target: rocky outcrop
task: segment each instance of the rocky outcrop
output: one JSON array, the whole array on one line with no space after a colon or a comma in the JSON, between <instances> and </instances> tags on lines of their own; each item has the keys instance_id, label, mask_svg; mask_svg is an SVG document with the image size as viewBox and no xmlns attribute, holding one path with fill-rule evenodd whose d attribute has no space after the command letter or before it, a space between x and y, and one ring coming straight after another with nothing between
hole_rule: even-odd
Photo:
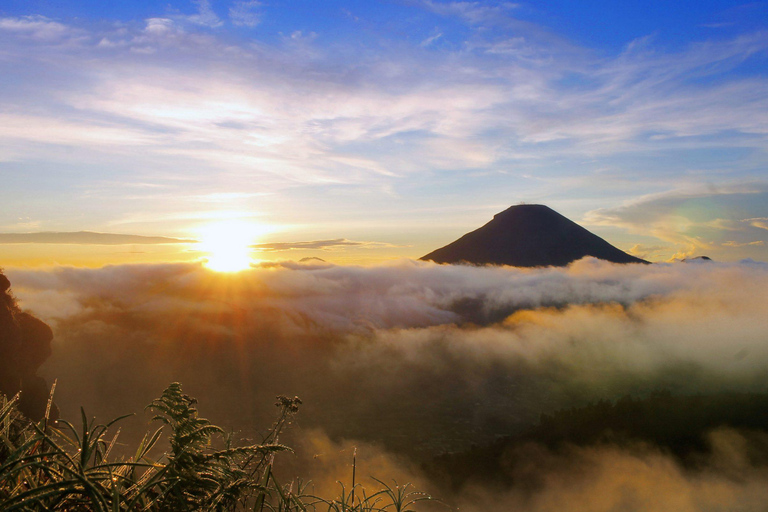
<instances>
[{"instance_id":1,"label":"rocky outcrop","mask_svg":"<svg viewBox=\"0 0 768 512\"><path fill-rule=\"evenodd\" d=\"M18 409L29 418L37 421L44 418L51 390L46 381L36 374L39 368L51 354L51 342L54 334L48 325L28 313L21 311L10 289L11 283L4 274L0 271L0 392L10 398L21 391ZM51 418L55 419L59 413L52 407Z\"/></svg>"}]
</instances>

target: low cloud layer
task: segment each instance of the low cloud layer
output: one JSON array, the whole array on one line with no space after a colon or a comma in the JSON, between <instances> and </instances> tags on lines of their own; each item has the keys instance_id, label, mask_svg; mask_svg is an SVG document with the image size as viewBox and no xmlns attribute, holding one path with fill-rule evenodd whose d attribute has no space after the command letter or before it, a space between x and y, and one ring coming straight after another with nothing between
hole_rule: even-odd
<instances>
[{"instance_id":1,"label":"low cloud layer","mask_svg":"<svg viewBox=\"0 0 768 512\"><path fill-rule=\"evenodd\" d=\"M235 275L221 275L192 264L119 266L97 269L7 270L23 305L51 324L56 334L54 355L46 367L47 376L60 378L62 410L86 404L111 415L142 406L171 380L180 380L215 404L222 419L245 427L277 393L298 394L308 403L304 421L343 435L377 438L381 416L394 425L389 441L397 445L397 436L433 424L445 431L442 441L421 429L420 449L427 451L505 432L556 407L664 387L687 392L708 389L763 389L762 372L768 369L768 350L763 345L768 326L762 307L768 284L768 271L762 264L726 264L614 265L586 258L566 269L530 270L437 265L408 261L372 268L296 264L270 265ZM97 381L99 397L88 396Z\"/></svg>"},{"instance_id":2,"label":"low cloud layer","mask_svg":"<svg viewBox=\"0 0 768 512\"><path fill-rule=\"evenodd\" d=\"M558 452L533 443L519 447L516 453L505 454L509 462L501 469L518 483L510 488L498 488L478 480L454 490L438 486L407 458L389 453L374 444L351 440L335 441L320 431L310 430L303 431L295 454L285 456L277 466L278 474L301 475L312 482L306 491L325 496L337 495L343 482L349 489L353 454L357 453L357 479L368 491L382 487L368 475L389 475L388 484L411 482L417 489L429 491L449 505L471 512L493 511L558 512L564 510L579 512L721 512L736 510L747 512L761 511L768 496L768 470L754 463L767 455L765 435L722 428L709 433L706 440L709 450L695 467L686 467L667 453L643 442L622 446L607 443L595 446L571 446ZM418 510L446 510L445 504L423 504Z\"/></svg>"},{"instance_id":3,"label":"low cloud layer","mask_svg":"<svg viewBox=\"0 0 768 512\"><path fill-rule=\"evenodd\" d=\"M372 461L417 481L426 481L411 461L489 441L535 422L540 413L629 394L640 396L663 388L678 393L766 390L768 320L763 307L768 297L768 265L751 262L736 264L700 263L617 265L586 258L566 268L530 269L438 265L406 260L383 267L343 267L320 263L270 264L234 275L217 274L195 264L114 266L97 269L59 268L51 270L6 269L22 305L52 325L55 335L53 355L40 372L58 380L57 399L64 417L74 415L80 405L103 418L141 409L171 381L182 381L187 392L198 397L211 420L250 435L269 424L275 394L300 395L305 403L295 423L296 443L318 453L340 453L327 467L342 468L350 445L369 446ZM715 503L727 504L743 497L757 504L766 474L746 461L738 483L712 460L697 470L678 467L673 459L651 446L636 453L624 447L607 446L546 455L533 471L537 487L489 495L487 490L466 489L455 500L471 500L466 509L495 510L485 499L534 510L552 510L574 498L590 504L588 489L607 500L605 507L584 510L660 510L642 493L660 486L686 510L726 510L727 505L707 507L691 495L707 489ZM323 461L303 465L300 453L296 466L321 471Z\"/></svg>"},{"instance_id":4,"label":"low cloud layer","mask_svg":"<svg viewBox=\"0 0 768 512\"><path fill-rule=\"evenodd\" d=\"M552 512L565 510L579 512L595 511L638 512L642 511L665 512L727 511L731 510L762 511L767 496L768 472L753 465L754 459L765 455L764 437L744 434L723 428L711 433L708 440L712 453L695 469L685 468L668 455L647 445L620 448L610 445L585 448L574 448L564 453L553 453L536 445L526 447L530 463L507 468L526 484L509 491L490 491L481 485L465 490L459 499L461 510L476 511L523 510L527 512Z\"/></svg>"}]
</instances>

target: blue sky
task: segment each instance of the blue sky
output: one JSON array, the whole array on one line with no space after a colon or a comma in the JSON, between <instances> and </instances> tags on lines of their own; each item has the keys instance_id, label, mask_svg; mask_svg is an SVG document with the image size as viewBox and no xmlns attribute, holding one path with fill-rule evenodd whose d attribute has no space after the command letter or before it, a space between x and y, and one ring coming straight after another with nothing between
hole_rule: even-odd
<instances>
[{"instance_id":1,"label":"blue sky","mask_svg":"<svg viewBox=\"0 0 768 512\"><path fill-rule=\"evenodd\" d=\"M275 41L281 33L288 34L298 30L321 33L329 39L375 42L383 37L395 39L429 37L436 28L450 44L462 46L469 31L462 21L441 16L440 9L424 9L429 5L443 5L443 11L455 13L494 9L512 14L516 20L543 28L576 44L610 54L620 53L628 42L653 34L668 48L682 48L694 40L738 35L746 31L764 29L768 8L764 2L736 2L725 0L682 0L674 2L629 0L619 3L606 0L578 2L563 0L552 0L533 3L500 2L420 2L416 0L386 1L305 1L176 2L134 1L129 2L6 0L1 10L5 16L42 15L56 19L89 23L133 22L155 17L198 16L194 21L227 31L230 38L256 38ZM469 14L464 21L473 21Z\"/></svg>"},{"instance_id":2,"label":"blue sky","mask_svg":"<svg viewBox=\"0 0 768 512\"><path fill-rule=\"evenodd\" d=\"M494 213L519 202L546 203L624 249L655 260L703 254L724 260L768 258L768 185L766 145L768 134L768 5L764 2L440 2L431 0L386 2L212 1L191 2L85 2L5 1L0 8L0 171L5 186L0 233L90 231L192 238L209 223L233 219L259 225L259 244L348 239L360 244L326 247L319 255L331 260L368 262L395 257L417 257L488 221ZM0 244L7 257L17 262L29 248ZM293 257L300 253L285 251L275 257Z\"/></svg>"}]
</instances>

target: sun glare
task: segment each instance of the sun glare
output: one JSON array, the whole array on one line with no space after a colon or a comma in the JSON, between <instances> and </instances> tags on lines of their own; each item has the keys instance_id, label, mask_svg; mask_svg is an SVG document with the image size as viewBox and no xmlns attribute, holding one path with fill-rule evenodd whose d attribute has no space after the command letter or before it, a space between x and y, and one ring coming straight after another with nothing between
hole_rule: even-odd
<instances>
[{"instance_id":1,"label":"sun glare","mask_svg":"<svg viewBox=\"0 0 768 512\"><path fill-rule=\"evenodd\" d=\"M266 231L263 227L255 224L239 221L227 221L208 225L202 231L202 250L208 254L205 266L217 272L236 272L249 269L252 261L250 257L251 246L258 235Z\"/></svg>"}]
</instances>

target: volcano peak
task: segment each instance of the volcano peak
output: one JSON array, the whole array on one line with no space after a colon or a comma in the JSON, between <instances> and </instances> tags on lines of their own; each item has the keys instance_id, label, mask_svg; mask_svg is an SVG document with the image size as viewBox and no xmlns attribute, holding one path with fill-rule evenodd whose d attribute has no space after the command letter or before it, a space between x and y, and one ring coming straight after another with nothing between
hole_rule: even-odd
<instances>
[{"instance_id":1,"label":"volcano peak","mask_svg":"<svg viewBox=\"0 0 768 512\"><path fill-rule=\"evenodd\" d=\"M624 252L545 205L537 204L519 204L511 207L495 215L491 221L476 230L466 234L457 240L422 257L421 260L429 260L439 263L459 263L507 265L525 267L563 266L587 256L618 263L648 263Z\"/></svg>"}]
</instances>

